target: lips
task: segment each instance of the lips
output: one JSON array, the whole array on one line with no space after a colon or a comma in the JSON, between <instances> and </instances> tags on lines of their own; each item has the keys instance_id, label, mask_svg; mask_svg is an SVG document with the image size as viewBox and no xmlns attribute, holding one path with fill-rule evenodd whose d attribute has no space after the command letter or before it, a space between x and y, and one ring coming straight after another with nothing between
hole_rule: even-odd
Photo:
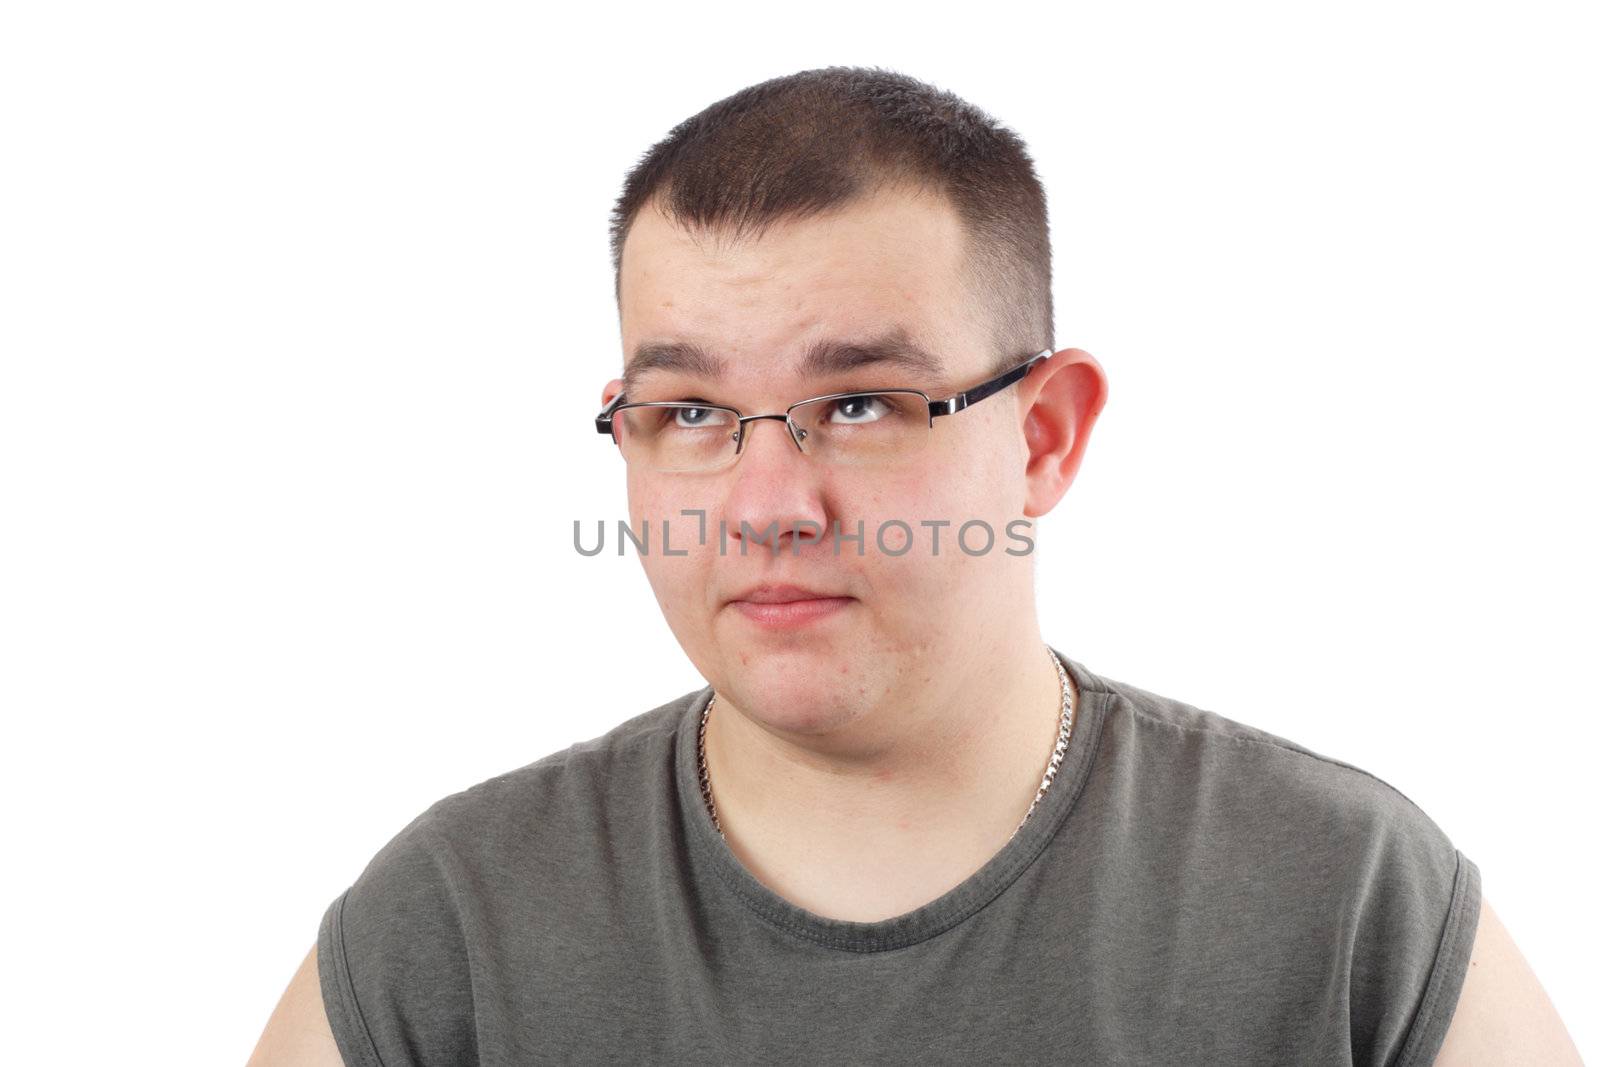
<instances>
[{"instance_id":1,"label":"lips","mask_svg":"<svg viewBox=\"0 0 1600 1067\"><path fill-rule=\"evenodd\" d=\"M791 584L762 584L751 588L731 598L733 601L760 604L779 604L799 601L836 599L842 595L831 592L811 589Z\"/></svg>"},{"instance_id":2,"label":"lips","mask_svg":"<svg viewBox=\"0 0 1600 1067\"><path fill-rule=\"evenodd\" d=\"M762 584L746 590L730 601L730 606L747 621L765 629L787 629L804 626L835 616L854 603L854 598L791 584Z\"/></svg>"}]
</instances>

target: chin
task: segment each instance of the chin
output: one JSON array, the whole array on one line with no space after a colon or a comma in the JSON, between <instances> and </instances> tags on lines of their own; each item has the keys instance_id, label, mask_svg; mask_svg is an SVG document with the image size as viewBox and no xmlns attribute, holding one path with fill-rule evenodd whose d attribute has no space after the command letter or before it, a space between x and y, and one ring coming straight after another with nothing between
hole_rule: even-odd
<instances>
[{"instance_id":1,"label":"chin","mask_svg":"<svg viewBox=\"0 0 1600 1067\"><path fill-rule=\"evenodd\" d=\"M858 713L869 690L863 679L859 678L854 668L842 663L821 668L805 663L798 671L789 665L761 661L753 657L748 665L736 665L727 675L728 695L745 715L774 728L801 733L823 732L838 727L842 716Z\"/></svg>"}]
</instances>

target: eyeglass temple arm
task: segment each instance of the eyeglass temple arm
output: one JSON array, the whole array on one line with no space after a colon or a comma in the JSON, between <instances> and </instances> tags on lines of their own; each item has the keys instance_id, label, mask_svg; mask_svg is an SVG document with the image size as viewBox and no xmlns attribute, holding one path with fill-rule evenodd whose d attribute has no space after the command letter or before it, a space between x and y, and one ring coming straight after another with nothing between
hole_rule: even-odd
<instances>
[{"instance_id":1,"label":"eyeglass temple arm","mask_svg":"<svg viewBox=\"0 0 1600 1067\"><path fill-rule=\"evenodd\" d=\"M619 392L605 407L595 419L596 432L607 435L612 435L613 412L624 402L625 393Z\"/></svg>"},{"instance_id":2,"label":"eyeglass temple arm","mask_svg":"<svg viewBox=\"0 0 1600 1067\"><path fill-rule=\"evenodd\" d=\"M946 400L931 402L929 406L930 417L953 414L1005 388L1026 376L1040 362L1053 353L1047 349L1035 354L1023 363L990 380Z\"/></svg>"}]
</instances>

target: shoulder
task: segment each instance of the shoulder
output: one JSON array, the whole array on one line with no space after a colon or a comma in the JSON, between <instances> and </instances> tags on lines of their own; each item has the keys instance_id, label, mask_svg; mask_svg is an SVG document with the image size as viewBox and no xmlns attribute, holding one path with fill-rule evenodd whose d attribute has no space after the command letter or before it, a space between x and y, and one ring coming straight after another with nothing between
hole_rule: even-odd
<instances>
[{"instance_id":1,"label":"shoulder","mask_svg":"<svg viewBox=\"0 0 1600 1067\"><path fill-rule=\"evenodd\" d=\"M317 957L325 1007L335 1038L349 1063L404 1062L421 1050L423 1062L475 1062L474 975L501 951L502 931L563 920L544 906L554 891L593 892L592 884L570 872L593 867L593 845L634 811L661 802L662 783L670 783L673 731L701 690L684 695L621 723L607 732L439 799L404 825L370 859L354 882L326 908L319 928Z\"/></svg>"},{"instance_id":2,"label":"shoulder","mask_svg":"<svg viewBox=\"0 0 1600 1067\"><path fill-rule=\"evenodd\" d=\"M603 833L607 824L644 813L661 800L661 788L671 784L675 733L690 705L705 693L704 689L691 691L623 721L599 736L577 743L438 799L416 818L407 830L447 854L447 862L475 865L492 862L502 864L537 847L558 850Z\"/></svg>"},{"instance_id":3,"label":"shoulder","mask_svg":"<svg viewBox=\"0 0 1600 1067\"><path fill-rule=\"evenodd\" d=\"M1454 851L1433 819L1399 787L1359 766L1245 722L1117 680L1100 677L1093 680L1103 697L1105 758L1144 791L1192 805L1218 819L1259 832L1289 827L1298 832L1315 832L1330 845L1406 844L1447 849L1452 867Z\"/></svg>"},{"instance_id":4,"label":"shoulder","mask_svg":"<svg viewBox=\"0 0 1600 1067\"><path fill-rule=\"evenodd\" d=\"M1438 1049L1464 980L1481 904L1480 873L1433 818L1396 786L1358 766L1223 715L1119 681L1097 678L1103 733L1093 771L1109 825L1127 827L1118 846L1140 854L1194 893L1219 902L1217 915L1230 924L1271 931L1270 944L1293 945L1343 991L1352 1047L1362 1062L1423 1063ZM1181 859L1188 867L1167 869Z\"/></svg>"},{"instance_id":5,"label":"shoulder","mask_svg":"<svg viewBox=\"0 0 1600 1067\"><path fill-rule=\"evenodd\" d=\"M560 868L563 861L575 859L621 821L662 800L662 789L671 783L673 735L688 707L704 690L690 692L624 721L604 733L440 798L407 822L374 854L341 900L345 915L370 915L383 922L391 915L452 915L480 904L486 888L503 880Z\"/></svg>"}]
</instances>

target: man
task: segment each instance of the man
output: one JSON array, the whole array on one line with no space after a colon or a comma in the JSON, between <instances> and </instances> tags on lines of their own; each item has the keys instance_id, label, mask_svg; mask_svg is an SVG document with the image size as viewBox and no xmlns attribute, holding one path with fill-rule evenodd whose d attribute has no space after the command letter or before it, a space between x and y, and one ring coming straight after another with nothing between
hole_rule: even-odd
<instances>
[{"instance_id":1,"label":"man","mask_svg":"<svg viewBox=\"0 0 1600 1067\"><path fill-rule=\"evenodd\" d=\"M672 130L629 175L612 223L625 373L604 387L597 426L625 464L632 530L673 528L639 557L671 630L707 683L604 734L441 800L404 828L333 903L251 1062L381 1064L584 1062L984 1062L1392 1064L1578 1062L1544 992L1481 896L1478 868L1405 795L1363 771L1265 732L1098 674L1044 642L1034 609L1031 520L1052 510L1070 486L1108 392L1104 372L1085 351L1053 348L1045 200L1022 142L972 106L911 79L878 70L827 68L773 80L727 98Z\"/></svg>"}]
</instances>

